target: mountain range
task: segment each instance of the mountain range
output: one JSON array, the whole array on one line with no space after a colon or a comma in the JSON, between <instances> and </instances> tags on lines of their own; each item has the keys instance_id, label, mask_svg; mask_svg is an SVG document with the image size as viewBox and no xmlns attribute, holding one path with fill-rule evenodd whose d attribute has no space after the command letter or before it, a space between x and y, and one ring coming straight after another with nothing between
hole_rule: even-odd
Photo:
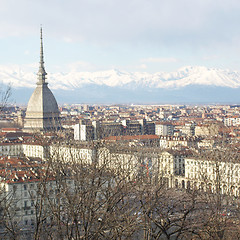
<instances>
[{"instance_id":1,"label":"mountain range","mask_svg":"<svg viewBox=\"0 0 240 240\"><path fill-rule=\"evenodd\" d=\"M55 95L59 103L150 103L217 103L240 103L240 72L234 71L211 68L200 66L188 66L179 69L173 72L160 72L152 74L144 72L135 72L133 73L114 69L114 70L94 72L81 72L73 71L66 73L48 73L48 78L49 86ZM37 78L36 73L32 72L24 71L19 67L12 67L0 66L0 80L3 85L11 84L12 88L12 98L15 102L26 103L36 85Z\"/></svg>"}]
</instances>

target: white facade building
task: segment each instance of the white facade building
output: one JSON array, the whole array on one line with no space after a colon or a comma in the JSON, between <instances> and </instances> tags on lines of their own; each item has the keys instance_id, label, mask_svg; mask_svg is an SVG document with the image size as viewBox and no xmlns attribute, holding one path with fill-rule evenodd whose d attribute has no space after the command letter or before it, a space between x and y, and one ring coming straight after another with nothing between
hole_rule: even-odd
<instances>
[{"instance_id":1,"label":"white facade building","mask_svg":"<svg viewBox=\"0 0 240 240\"><path fill-rule=\"evenodd\" d=\"M161 136L159 142L160 140L159 144L161 149L169 149L180 146L187 147L193 147L197 146L198 138L192 137L185 137L179 136L181 137L173 136Z\"/></svg>"},{"instance_id":2,"label":"white facade building","mask_svg":"<svg viewBox=\"0 0 240 240\"><path fill-rule=\"evenodd\" d=\"M91 164L94 160L95 156L95 152L94 148L90 147L86 145L77 145L73 146L59 145L55 144L50 146L49 153L52 158L57 161L69 162L73 162L87 164Z\"/></svg>"},{"instance_id":3,"label":"white facade building","mask_svg":"<svg viewBox=\"0 0 240 240\"><path fill-rule=\"evenodd\" d=\"M155 124L155 134L159 136L169 136L173 135L174 131L174 126L170 124Z\"/></svg>"},{"instance_id":4,"label":"white facade building","mask_svg":"<svg viewBox=\"0 0 240 240\"><path fill-rule=\"evenodd\" d=\"M224 125L227 126L236 126L240 125L240 117L231 117L227 118L223 118L225 119L222 121L224 121Z\"/></svg>"},{"instance_id":5,"label":"white facade building","mask_svg":"<svg viewBox=\"0 0 240 240\"><path fill-rule=\"evenodd\" d=\"M194 188L201 189L207 191L216 192L218 188L222 194L227 194L236 196L240 196L240 163L227 162L219 161L214 161L202 159L187 158L189 159L185 159L185 178L181 180L185 182L185 188Z\"/></svg>"},{"instance_id":6,"label":"white facade building","mask_svg":"<svg viewBox=\"0 0 240 240\"><path fill-rule=\"evenodd\" d=\"M78 140L85 141L87 140L87 132L86 125L79 124L75 124L74 127L74 140Z\"/></svg>"},{"instance_id":7,"label":"white facade building","mask_svg":"<svg viewBox=\"0 0 240 240\"><path fill-rule=\"evenodd\" d=\"M35 143L23 143L23 152L25 156L30 157L37 157L43 159L47 159L49 156L49 146L47 145L43 145Z\"/></svg>"},{"instance_id":8,"label":"white facade building","mask_svg":"<svg viewBox=\"0 0 240 240\"><path fill-rule=\"evenodd\" d=\"M1 143L0 144L0 157L1 155L4 156L21 156L23 153L23 148L22 143L18 142L20 143L14 143L8 142L4 143L5 142Z\"/></svg>"}]
</instances>

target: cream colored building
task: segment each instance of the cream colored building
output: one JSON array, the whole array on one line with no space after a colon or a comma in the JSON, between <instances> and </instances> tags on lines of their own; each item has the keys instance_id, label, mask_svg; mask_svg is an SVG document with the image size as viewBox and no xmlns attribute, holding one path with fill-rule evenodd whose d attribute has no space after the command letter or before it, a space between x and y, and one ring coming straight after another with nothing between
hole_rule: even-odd
<instances>
[{"instance_id":1,"label":"cream colored building","mask_svg":"<svg viewBox=\"0 0 240 240\"><path fill-rule=\"evenodd\" d=\"M201 125L195 127L195 135L198 136L209 136L210 134L210 130L208 125L202 125L200 126Z\"/></svg>"},{"instance_id":2,"label":"cream colored building","mask_svg":"<svg viewBox=\"0 0 240 240\"><path fill-rule=\"evenodd\" d=\"M147 177L149 181L156 182L162 182L166 184L166 187L174 187L175 181L174 181L176 176L184 176L185 172L185 158L189 153L182 151L175 151L171 150L167 151L163 151L159 149L153 148L122 147L111 146L99 149L98 154L98 163L100 167L103 166L115 171L118 174L123 174L130 179L137 179L143 177Z\"/></svg>"},{"instance_id":3,"label":"cream colored building","mask_svg":"<svg viewBox=\"0 0 240 240\"><path fill-rule=\"evenodd\" d=\"M240 117L238 116L231 116L233 117L228 117L223 119L224 125L227 126L239 126L240 124Z\"/></svg>"},{"instance_id":4,"label":"cream colored building","mask_svg":"<svg viewBox=\"0 0 240 240\"><path fill-rule=\"evenodd\" d=\"M45 145L45 146L38 143L33 143L35 142L31 143L0 143L0 156L18 156L37 157L43 159L47 159L49 150L49 146Z\"/></svg>"},{"instance_id":5,"label":"cream colored building","mask_svg":"<svg viewBox=\"0 0 240 240\"><path fill-rule=\"evenodd\" d=\"M104 167L107 169L110 169L116 173L128 177L128 179L132 179L135 178L138 173L139 165L139 157L137 153L132 149L128 147L119 147L113 146L109 146L107 147L102 147L97 150L97 163L99 168Z\"/></svg>"},{"instance_id":6,"label":"cream colored building","mask_svg":"<svg viewBox=\"0 0 240 240\"><path fill-rule=\"evenodd\" d=\"M0 143L0 156L17 156L36 157L41 159L46 160L53 157L55 159L67 161L83 162L86 164L91 164L95 156L95 152L94 148L85 144L81 144L77 143L73 145L51 144L41 144L37 142L25 142L23 143Z\"/></svg>"},{"instance_id":7,"label":"cream colored building","mask_svg":"<svg viewBox=\"0 0 240 240\"><path fill-rule=\"evenodd\" d=\"M217 192L215 191L219 190L221 194L227 194L232 195L239 196L240 192L240 163L225 162L221 161L215 161L199 159L189 158L185 160L185 178L182 179L182 183L185 182L182 186L185 185L186 188L193 188L202 189L206 191Z\"/></svg>"},{"instance_id":8,"label":"cream colored building","mask_svg":"<svg viewBox=\"0 0 240 240\"><path fill-rule=\"evenodd\" d=\"M203 125L199 125L195 127L195 136L214 136L218 134L219 132L219 125L217 124L201 124Z\"/></svg>"},{"instance_id":9,"label":"cream colored building","mask_svg":"<svg viewBox=\"0 0 240 240\"><path fill-rule=\"evenodd\" d=\"M49 147L48 145L44 145L36 143L24 143L22 144L23 150L23 152L25 156L30 157L37 157L45 160L46 159L49 157Z\"/></svg>"},{"instance_id":10,"label":"cream colored building","mask_svg":"<svg viewBox=\"0 0 240 240\"><path fill-rule=\"evenodd\" d=\"M189 147L196 147L199 140L199 139L195 137L191 137L175 136L162 136L161 135L159 144L161 149L171 149L178 146Z\"/></svg>"},{"instance_id":11,"label":"cream colored building","mask_svg":"<svg viewBox=\"0 0 240 240\"><path fill-rule=\"evenodd\" d=\"M71 145L52 144L49 149L49 153L51 158L57 161L68 162L78 163L87 164L92 164L95 158L95 149L89 145L79 144L75 143L77 144Z\"/></svg>"},{"instance_id":12,"label":"cream colored building","mask_svg":"<svg viewBox=\"0 0 240 240\"><path fill-rule=\"evenodd\" d=\"M203 148L212 149L214 145L215 141L214 139L209 139L205 138L207 139L202 139L202 140L198 142L197 146L199 147L197 148Z\"/></svg>"}]
</instances>

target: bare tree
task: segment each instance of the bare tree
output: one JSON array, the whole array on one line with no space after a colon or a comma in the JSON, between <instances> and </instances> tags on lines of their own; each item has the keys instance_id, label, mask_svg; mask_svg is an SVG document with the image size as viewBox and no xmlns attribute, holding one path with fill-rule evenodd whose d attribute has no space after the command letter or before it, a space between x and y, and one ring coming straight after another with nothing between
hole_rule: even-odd
<instances>
[{"instance_id":1,"label":"bare tree","mask_svg":"<svg viewBox=\"0 0 240 240\"><path fill-rule=\"evenodd\" d=\"M11 86L9 85L5 87L6 88L2 87L0 89L0 111L2 111L6 106L10 99L12 91L11 93Z\"/></svg>"}]
</instances>

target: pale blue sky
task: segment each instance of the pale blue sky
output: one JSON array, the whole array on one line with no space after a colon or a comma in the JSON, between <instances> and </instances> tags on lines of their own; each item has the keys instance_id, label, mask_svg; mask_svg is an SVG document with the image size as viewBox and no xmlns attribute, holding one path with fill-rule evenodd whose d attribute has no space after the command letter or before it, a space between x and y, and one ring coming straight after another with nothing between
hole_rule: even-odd
<instances>
[{"instance_id":1,"label":"pale blue sky","mask_svg":"<svg viewBox=\"0 0 240 240\"><path fill-rule=\"evenodd\" d=\"M39 59L39 26L43 26L45 60L47 72L69 71L73 69L80 71L97 71L115 68L128 71L143 71L148 72L173 71L187 65L201 65L209 67L240 70L240 0L84 0L0 0L0 65L20 64L22 66L35 64Z\"/></svg>"}]
</instances>

